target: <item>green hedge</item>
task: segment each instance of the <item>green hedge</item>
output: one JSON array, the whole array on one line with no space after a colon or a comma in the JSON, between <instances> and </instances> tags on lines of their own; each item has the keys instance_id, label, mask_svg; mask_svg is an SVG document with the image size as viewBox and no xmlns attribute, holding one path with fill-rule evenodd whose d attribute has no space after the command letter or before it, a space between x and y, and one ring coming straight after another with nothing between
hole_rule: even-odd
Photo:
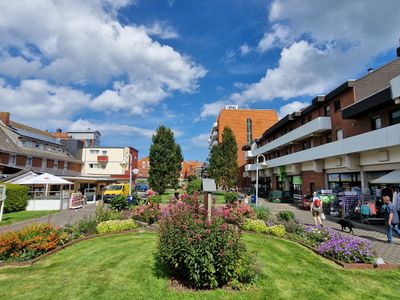
<instances>
[{"instance_id":1,"label":"green hedge","mask_svg":"<svg viewBox=\"0 0 400 300\"><path fill-rule=\"evenodd\" d=\"M28 204L29 195L28 194L29 188L26 186L14 184L5 184L6 186L6 199L4 207L4 211L5 213L16 212L25 210Z\"/></svg>"},{"instance_id":2,"label":"green hedge","mask_svg":"<svg viewBox=\"0 0 400 300\"><path fill-rule=\"evenodd\" d=\"M127 219L129 220L111 220L99 223L96 228L99 233L101 234L115 232L138 228L137 227L139 226L131 219Z\"/></svg>"},{"instance_id":3,"label":"green hedge","mask_svg":"<svg viewBox=\"0 0 400 300\"><path fill-rule=\"evenodd\" d=\"M198 179L191 180L193 181L188 182L188 185L186 190L189 195L191 195L195 193L196 192L200 192L202 188L202 180Z\"/></svg>"}]
</instances>

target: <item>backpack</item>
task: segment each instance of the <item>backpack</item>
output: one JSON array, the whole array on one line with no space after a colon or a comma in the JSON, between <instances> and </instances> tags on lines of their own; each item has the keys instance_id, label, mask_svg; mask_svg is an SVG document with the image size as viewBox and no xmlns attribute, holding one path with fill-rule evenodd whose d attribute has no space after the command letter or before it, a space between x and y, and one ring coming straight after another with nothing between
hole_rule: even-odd
<instances>
[{"instance_id":1,"label":"backpack","mask_svg":"<svg viewBox=\"0 0 400 300\"><path fill-rule=\"evenodd\" d=\"M314 207L319 208L321 205L321 200L320 199L316 199L315 201L314 199Z\"/></svg>"}]
</instances>

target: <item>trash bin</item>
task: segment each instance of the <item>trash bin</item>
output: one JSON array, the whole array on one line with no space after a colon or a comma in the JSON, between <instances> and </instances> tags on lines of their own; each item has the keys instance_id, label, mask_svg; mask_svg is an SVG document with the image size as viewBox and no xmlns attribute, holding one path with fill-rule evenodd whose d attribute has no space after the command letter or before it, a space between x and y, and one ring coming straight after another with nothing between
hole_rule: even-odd
<instances>
[{"instance_id":1,"label":"trash bin","mask_svg":"<svg viewBox=\"0 0 400 300\"><path fill-rule=\"evenodd\" d=\"M251 197L251 203L257 204L256 203L256 197L257 196L253 195Z\"/></svg>"}]
</instances>

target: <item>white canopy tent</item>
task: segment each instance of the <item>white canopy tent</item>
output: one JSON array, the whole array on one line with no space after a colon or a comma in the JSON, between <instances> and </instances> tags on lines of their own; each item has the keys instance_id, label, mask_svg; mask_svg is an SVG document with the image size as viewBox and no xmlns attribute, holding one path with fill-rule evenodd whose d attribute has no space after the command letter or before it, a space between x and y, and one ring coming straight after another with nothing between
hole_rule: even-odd
<instances>
[{"instance_id":1,"label":"white canopy tent","mask_svg":"<svg viewBox=\"0 0 400 300\"><path fill-rule=\"evenodd\" d=\"M371 181L370 183L375 184L400 184L400 170L395 170L383 176Z\"/></svg>"},{"instance_id":2,"label":"white canopy tent","mask_svg":"<svg viewBox=\"0 0 400 300\"><path fill-rule=\"evenodd\" d=\"M69 185L73 184L73 183L62 178L48 173L43 173L43 174L30 177L20 181L19 184L24 185L45 185L46 189L45 190L45 194L47 197L48 193L49 187L51 185Z\"/></svg>"}]
</instances>

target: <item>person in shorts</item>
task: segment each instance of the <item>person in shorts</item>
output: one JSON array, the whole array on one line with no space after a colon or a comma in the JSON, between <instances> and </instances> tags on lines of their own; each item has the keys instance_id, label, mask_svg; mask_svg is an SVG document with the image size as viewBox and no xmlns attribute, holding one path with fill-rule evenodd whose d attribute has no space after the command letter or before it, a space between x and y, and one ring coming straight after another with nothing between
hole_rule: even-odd
<instances>
[{"instance_id":1,"label":"person in shorts","mask_svg":"<svg viewBox=\"0 0 400 300\"><path fill-rule=\"evenodd\" d=\"M321 215L323 211L322 206L322 202L320 198L318 196L316 192L314 192L313 195L313 197L311 205L311 211L315 222L315 226L318 226L318 222L320 226L323 227L322 221L321 219Z\"/></svg>"}]
</instances>

